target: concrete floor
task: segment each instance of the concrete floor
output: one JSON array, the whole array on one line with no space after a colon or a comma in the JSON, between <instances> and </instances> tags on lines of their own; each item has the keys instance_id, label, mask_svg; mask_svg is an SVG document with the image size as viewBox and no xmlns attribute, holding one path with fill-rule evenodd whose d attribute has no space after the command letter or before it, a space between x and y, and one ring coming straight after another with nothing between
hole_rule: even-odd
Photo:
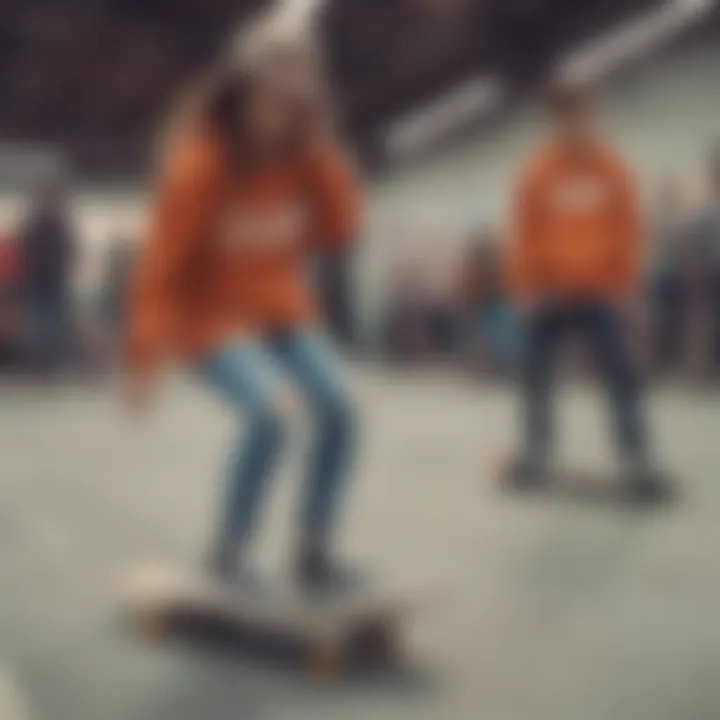
<instances>
[{"instance_id":1,"label":"concrete floor","mask_svg":"<svg viewBox=\"0 0 720 720\"><path fill-rule=\"evenodd\" d=\"M141 424L120 417L108 387L61 388L50 398L34 388L3 386L0 391L0 712L2 720L300 720L393 718L423 720L716 720L720 715L720 481L720 408L717 397L670 389L655 392L651 413L660 456L681 480L685 500L673 508L641 515L611 504L558 498L525 499L500 494L491 475L493 459L512 442L514 410L509 390L477 387L440 375L391 374L365 368L354 373L365 419L364 448L348 514L346 549L383 574L432 583L443 591L439 602L417 617L407 636L413 666L402 678L366 679L324 689L308 685L300 676L239 657L190 647L145 645L119 631L115 616L118 577L134 560L155 559L188 564L196 560L209 530L224 452L231 435L231 419L209 398L180 383L172 383L159 413ZM604 464L608 455L603 406L588 389L563 394L561 426L565 453L580 463ZM260 553L269 564L281 564L290 540L303 431L299 431L277 484Z\"/></svg>"}]
</instances>

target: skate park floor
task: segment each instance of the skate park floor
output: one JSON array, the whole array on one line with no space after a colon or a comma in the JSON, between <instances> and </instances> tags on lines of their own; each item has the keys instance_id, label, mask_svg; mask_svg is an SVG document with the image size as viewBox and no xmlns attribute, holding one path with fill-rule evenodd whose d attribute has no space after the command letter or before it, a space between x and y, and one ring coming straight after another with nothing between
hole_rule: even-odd
<instances>
[{"instance_id":1,"label":"skate park floor","mask_svg":"<svg viewBox=\"0 0 720 720\"><path fill-rule=\"evenodd\" d=\"M131 421L118 412L117 393L111 382L64 384L53 390L7 383L0 386L0 717L5 720L365 720L383 718L425 720L716 720L720 715L720 481L720 407L717 394L675 386L654 389L648 406L657 454L682 487L682 500L670 507L640 512L619 504L558 497L527 498L500 492L493 471L499 455L513 446L517 410L512 388L480 384L437 371L397 372L366 366L353 368L351 380L362 420L360 451L344 514L343 549L378 575L431 584L440 590L437 600L407 626L408 671L392 677L363 678L320 687L298 674L245 657L186 646L145 644L124 631L118 620L118 578L132 563L150 559L186 567L200 561L220 494L225 455L238 430L229 411L182 379L168 382L158 411L147 419ZM273 484L257 550L259 562L280 572L288 563L303 469L307 423L299 412L293 418L285 461ZM593 387L566 388L557 398L558 450L575 465L604 468L612 457L604 398Z\"/></svg>"}]
</instances>

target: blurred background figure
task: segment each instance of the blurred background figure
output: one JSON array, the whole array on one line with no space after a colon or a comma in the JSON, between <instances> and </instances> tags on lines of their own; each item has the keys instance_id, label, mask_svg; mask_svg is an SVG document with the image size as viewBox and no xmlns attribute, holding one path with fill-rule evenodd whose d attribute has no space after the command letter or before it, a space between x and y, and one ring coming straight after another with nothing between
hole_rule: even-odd
<instances>
[{"instance_id":1,"label":"blurred background figure","mask_svg":"<svg viewBox=\"0 0 720 720\"><path fill-rule=\"evenodd\" d=\"M121 230L113 233L108 243L108 249L104 264L99 291L98 306L98 318L101 329L111 347L118 349L124 332L126 315L126 307L132 268L137 255L139 242L138 238L128 231Z\"/></svg>"},{"instance_id":2,"label":"blurred background figure","mask_svg":"<svg viewBox=\"0 0 720 720\"><path fill-rule=\"evenodd\" d=\"M430 354L431 344L425 324L423 312L424 300L421 265L417 259L402 256L394 258L388 273L388 291L385 305L382 311L382 330L384 351L395 361L410 361L425 358Z\"/></svg>"},{"instance_id":3,"label":"blurred background figure","mask_svg":"<svg viewBox=\"0 0 720 720\"><path fill-rule=\"evenodd\" d=\"M653 367L662 372L679 371L684 355L683 350L687 345L687 302L688 298L686 276L689 239L688 209L682 180L672 175L665 178L657 190L650 227L650 263L649 291L653 341L651 349Z\"/></svg>"},{"instance_id":4,"label":"blurred background figure","mask_svg":"<svg viewBox=\"0 0 720 720\"><path fill-rule=\"evenodd\" d=\"M388 277L388 296L383 310L384 338L385 350L396 360L409 361L447 361L455 357L458 346L460 320L457 283L458 273L456 254L451 244L442 236L415 236L411 234L409 246L394 257Z\"/></svg>"},{"instance_id":5,"label":"blurred background figure","mask_svg":"<svg viewBox=\"0 0 720 720\"><path fill-rule=\"evenodd\" d=\"M466 360L470 368L485 375L506 375L516 369L520 358L522 338L522 328L515 310L510 301L506 280L506 273L501 241L492 230L486 229L477 232L472 235L464 256L460 292L462 309Z\"/></svg>"},{"instance_id":6,"label":"blurred background figure","mask_svg":"<svg viewBox=\"0 0 720 720\"><path fill-rule=\"evenodd\" d=\"M705 175L706 197L701 207L697 210L692 229L692 243L689 261L689 294L692 303L689 312L691 319L692 367L698 375L706 380L716 377L720 368L720 149L715 148L710 154Z\"/></svg>"},{"instance_id":7,"label":"blurred background figure","mask_svg":"<svg viewBox=\"0 0 720 720\"><path fill-rule=\"evenodd\" d=\"M23 278L28 314L29 354L33 368L44 377L50 377L57 373L68 360L73 349L72 344L74 339L72 283L77 241L71 220L68 190L62 182L55 180L41 186L32 201L28 216L19 238L22 256Z\"/></svg>"},{"instance_id":8,"label":"blurred background figure","mask_svg":"<svg viewBox=\"0 0 720 720\"><path fill-rule=\"evenodd\" d=\"M18 243L12 235L4 234L0 236L0 369L18 370L22 365L23 351L23 274L22 259Z\"/></svg>"},{"instance_id":9,"label":"blurred background figure","mask_svg":"<svg viewBox=\"0 0 720 720\"><path fill-rule=\"evenodd\" d=\"M707 210L708 217L706 221L708 230L711 260L710 301L711 305L711 334L712 372L716 378L720 372L720 147L716 147L713 152L710 170L710 197Z\"/></svg>"}]
</instances>

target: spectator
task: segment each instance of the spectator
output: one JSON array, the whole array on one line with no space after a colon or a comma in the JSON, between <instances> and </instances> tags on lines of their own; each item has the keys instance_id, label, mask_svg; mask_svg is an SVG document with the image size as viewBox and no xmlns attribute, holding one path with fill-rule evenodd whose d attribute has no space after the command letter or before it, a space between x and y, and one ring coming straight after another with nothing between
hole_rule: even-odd
<instances>
[{"instance_id":1,"label":"spectator","mask_svg":"<svg viewBox=\"0 0 720 720\"><path fill-rule=\"evenodd\" d=\"M428 359L447 358L456 350L458 337L457 277L452 256L443 246L433 241L432 245L422 247L416 256L402 258L393 271L389 304L386 315L385 340L386 347L393 355L407 359Z\"/></svg>"},{"instance_id":2,"label":"spectator","mask_svg":"<svg viewBox=\"0 0 720 720\"><path fill-rule=\"evenodd\" d=\"M403 258L396 261L391 271L389 296L384 329L384 343L386 351L394 358L407 360L424 358L430 353L431 344L424 318L424 297L421 265L415 260Z\"/></svg>"},{"instance_id":3,"label":"spectator","mask_svg":"<svg viewBox=\"0 0 720 720\"><path fill-rule=\"evenodd\" d=\"M71 324L70 302L71 298L71 283L76 249L74 233L69 216L68 200L65 189L60 182L52 182L42 186L36 197L27 222L20 237L26 295L30 322L30 343L31 359L34 368L46 375L54 375L68 355Z\"/></svg>"},{"instance_id":4,"label":"spectator","mask_svg":"<svg viewBox=\"0 0 720 720\"><path fill-rule=\"evenodd\" d=\"M424 254L422 268L422 291L424 320L432 354L441 357L448 357L456 351L458 338L458 317L457 294L458 277L455 254L447 249L446 239L438 236Z\"/></svg>"},{"instance_id":5,"label":"spectator","mask_svg":"<svg viewBox=\"0 0 720 720\"><path fill-rule=\"evenodd\" d=\"M675 177L667 177L661 185L657 194L657 202L652 225L652 247L649 277L649 297L654 329L652 347L653 363L661 370L677 369L682 361L686 339L688 299L685 278L688 232L683 185Z\"/></svg>"},{"instance_id":6,"label":"spectator","mask_svg":"<svg viewBox=\"0 0 720 720\"><path fill-rule=\"evenodd\" d=\"M123 234L118 234L110 243L110 247L105 264L101 286L100 309L100 319L104 330L114 338L121 332L124 325L125 301L128 289L129 278L136 252L136 243L133 237Z\"/></svg>"},{"instance_id":7,"label":"spectator","mask_svg":"<svg viewBox=\"0 0 720 720\"><path fill-rule=\"evenodd\" d=\"M708 198L700 214L698 233L698 253L706 269L704 288L708 336L707 340L708 368L715 375L720 369L720 147L714 153L710 163L709 176L709 190Z\"/></svg>"},{"instance_id":8,"label":"spectator","mask_svg":"<svg viewBox=\"0 0 720 720\"><path fill-rule=\"evenodd\" d=\"M687 300L689 371L696 378L704 380L717 373L720 362L720 169L717 158L713 158L710 164L709 179L709 192L705 201L688 224L688 244L683 263Z\"/></svg>"},{"instance_id":9,"label":"spectator","mask_svg":"<svg viewBox=\"0 0 720 720\"><path fill-rule=\"evenodd\" d=\"M483 371L506 372L515 367L519 354L521 331L517 318L506 294L500 245L494 234L487 230L476 234L469 246L463 268L460 289L464 320L466 346L472 367Z\"/></svg>"}]
</instances>

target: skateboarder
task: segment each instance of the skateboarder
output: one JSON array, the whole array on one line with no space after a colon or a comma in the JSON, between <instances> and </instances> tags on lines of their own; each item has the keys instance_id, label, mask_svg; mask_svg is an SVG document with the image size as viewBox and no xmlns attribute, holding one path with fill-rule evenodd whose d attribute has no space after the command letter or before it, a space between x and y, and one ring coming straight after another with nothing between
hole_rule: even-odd
<instances>
[{"instance_id":1,"label":"skateboarder","mask_svg":"<svg viewBox=\"0 0 720 720\"><path fill-rule=\"evenodd\" d=\"M340 252L357 231L358 195L348 160L328 128L314 52L301 40L265 38L232 62L226 61L193 97L192 109L176 125L151 214L149 236L139 258L130 295L127 401L134 408L145 406L152 397L159 369L172 356L182 358L196 378L222 397L245 421L244 437L232 457L223 511L209 555L209 568L223 579L241 580L245 576L247 553L263 498L283 447L285 383L290 380L303 395L313 415L316 437L308 472L294 563L297 579L314 588L325 588L345 579L347 573L332 558L332 532L354 440L354 415L342 377L340 362L321 332L313 296L305 283L306 263L314 254Z\"/></svg>"},{"instance_id":2,"label":"skateboarder","mask_svg":"<svg viewBox=\"0 0 720 720\"><path fill-rule=\"evenodd\" d=\"M524 169L514 197L514 227L509 250L512 280L526 323L522 387L525 417L524 446L509 468L509 481L523 486L544 480L551 440L550 408L553 366L559 345L571 332L586 336L598 366L610 388L616 438L627 473L628 487L643 497L654 497L665 490L648 454L641 404L641 391L624 322L626 313L638 293L642 232L635 184L624 162L607 146L597 124L591 87L565 80L556 82L548 95L553 134Z\"/></svg>"}]
</instances>

